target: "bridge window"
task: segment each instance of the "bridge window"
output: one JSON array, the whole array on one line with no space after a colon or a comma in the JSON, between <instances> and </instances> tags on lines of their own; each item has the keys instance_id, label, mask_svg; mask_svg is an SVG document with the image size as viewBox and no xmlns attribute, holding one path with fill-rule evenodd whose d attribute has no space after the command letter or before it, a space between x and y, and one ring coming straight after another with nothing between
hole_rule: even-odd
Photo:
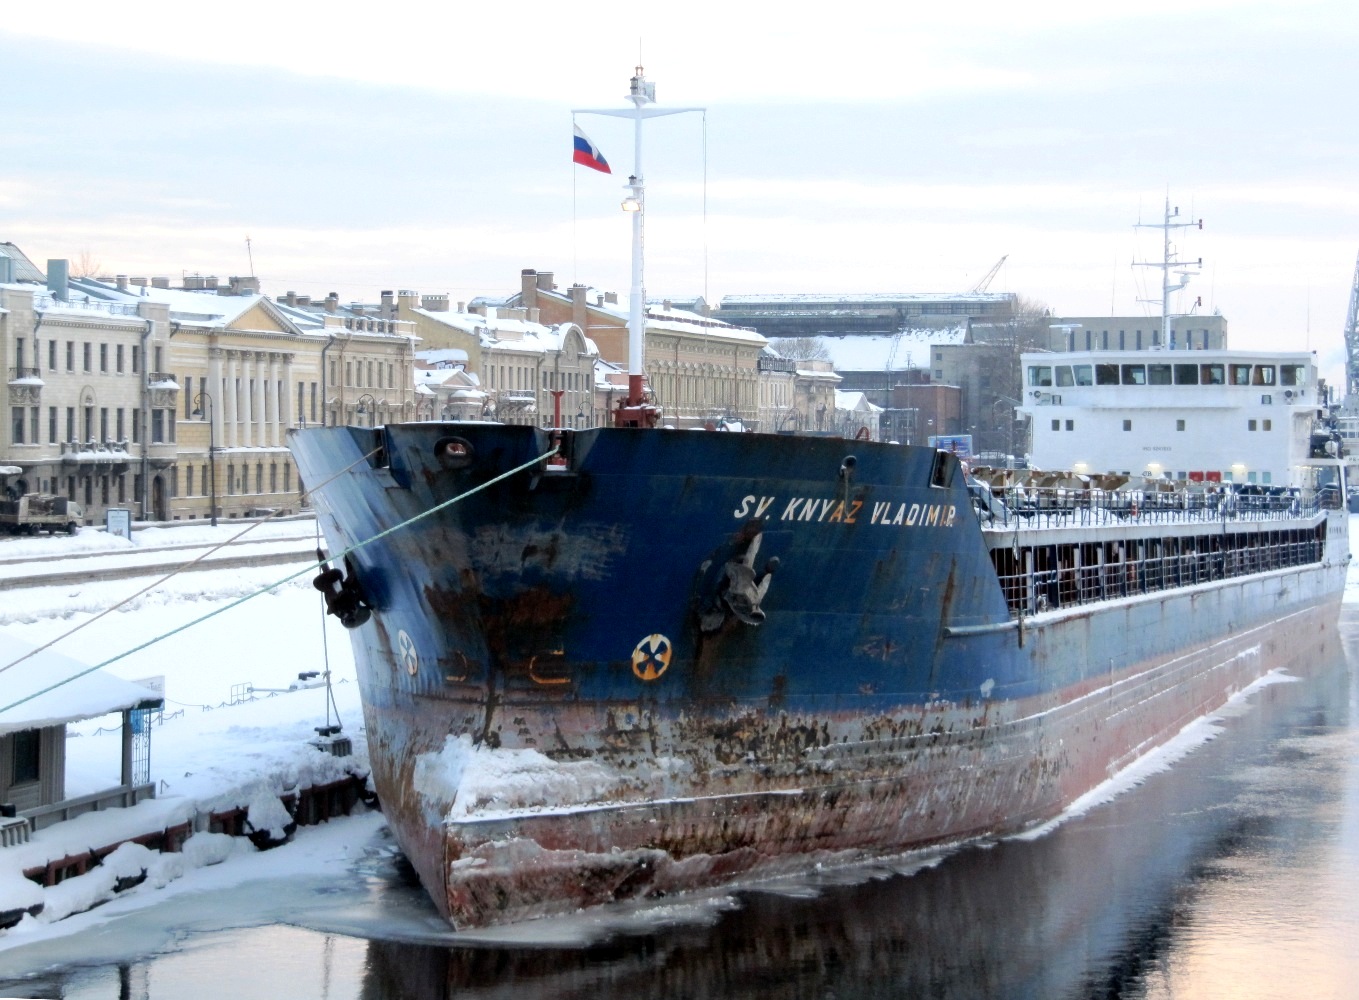
<instances>
[{"instance_id":1,"label":"bridge window","mask_svg":"<svg viewBox=\"0 0 1359 1000\"><path fill-rule=\"evenodd\" d=\"M1280 384L1287 386L1300 386L1306 384L1306 367L1301 365L1279 365Z\"/></svg>"},{"instance_id":2,"label":"bridge window","mask_svg":"<svg viewBox=\"0 0 1359 1000\"><path fill-rule=\"evenodd\" d=\"M1076 386L1088 386L1093 385L1093 374L1091 365L1077 365L1073 367L1075 382Z\"/></svg>"},{"instance_id":3,"label":"bridge window","mask_svg":"<svg viewBox=\"0 0 1359 1000\"><path fill-rule=\"evenodd\" d=\"M1232 364L1228 366L1229 372L1229 384L1234 385L1250 385L1250 375L1252 366L1247 364Z\"/></svg>"},{"instance_id":4,"label":"bridge window","mask_svg":"<svg viewBox=\"0 0 1359 1000\"><path fill-rule=\"evenodd\" d=\"M1069 387L1075 384L1071 366L1056 366L1056 385L1060 387Z\"/></svg>"},{"instance_id":5,"label":"bridge window","mask_svg":"<svg viewBox=\"0 0 1359 1000\"><path fill-rule=\"evenodd\" d=\"M1168 385L1172 384L1172 366L1169 364L1151 364L1147 366L1148 384L1155 385Z\"/></svg>"},{"instance_id":6,"label":"bridge window","mask_svg":"<svg viewBox=\"0 0 1359 1000\"><path fill-rule=\"evenodd\" d=\"M1115 385L1119 384L1119 366L1116 364L1097 364L1095 367L1095 379L1097 385Z\"/></svg>"},{"instance_id":7,"label":"bridge window","mask_svg":"<svg viewBox=\"0 0 1359 1000\"><path fill-rule=\"evenodd\" d=\"M1029 384L1034 387L1052 387L1052 370L1051 366L1029 366Z\"/></svg>"},{"instance_id":8,"label":"bridge window","mask_svg":"<svg viewBox=\"0 0 1359 1000\"><path fill-rule=\"evenodd\" d=\"M1146 366L1142 364L1126 364L1121 366L1121 383L1124 385L1142 385L1146 384Z\"/></svg>"},{"instance_id":9,"label":"bridge window","mask_svg":"<svg viewBox=\"0 0 1359 1000\"><path fill-rule=\"evenodd\" d=\"M1253 380L1252 384L1259 386L1271 386L1275 384L1276 369L1274 365L1255 365L1253 371Z\"/></svg>"},{"instance_id":10,"label":"bridge window","mask_svg":"<svg viewBox=\"0 0 1359 1000\"><path fill-rule=\"evenodd\" d=\"M1225 366L1222 364L1200 364L1200 383L1206 385L1221 385L1225 384Z\"/></svg>"},{"instance_id":11,"label":"bridge window","mask_svg":"<svg viewBox=\"0 0 1359 1000\"><path fill-rule=\"evenodd\" d=\"M1179 385L1195 385L1199 383L1199 365L1192 364L1178 364L1174 365L1174 384Z\"/></svg>"}]
</instances>

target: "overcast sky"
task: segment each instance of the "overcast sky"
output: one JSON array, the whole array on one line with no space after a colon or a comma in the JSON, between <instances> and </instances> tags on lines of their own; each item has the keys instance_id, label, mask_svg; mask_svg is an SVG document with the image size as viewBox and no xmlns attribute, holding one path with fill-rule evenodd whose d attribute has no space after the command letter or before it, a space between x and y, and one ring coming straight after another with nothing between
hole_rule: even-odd
<instances>
[{"instance_id":1,"label":"overcast sky","mask_svg":"<svg viewBox=\"0 0 1359 1000\"><path fill-rule=\"evenodd\" d=\"M1228 317L1233 347L1311 348L1337 358L1359 242L1358 4L1331 2L959 3L924 12L874 5L692 3L639 14L632 4L487 4L333 3L324 8L247 1L207 8L178 3L10 5L0 19L0 237L36 259L85 257L112 274L248 274L247 235L263 288L370 300L387 287L449 293L455 300L514 290L524 266L623 292L629 283L627 218L618 206L632 157L630 123L585 115L577 119L616 168L611 177L570 165L572 108L623 107L628 78L640 56L663 104L708 108L647 125L647 293L671 297L777 292L956 291L970 288L1003 254L1009 257L990 290L1020 292L1065 315L1157 312L1136 299L1159 296L1159 272L1132 267L1133 259L1160 259L1159 233L1132 224L1158 221L1166 197L1206 227L1175 236L1186 258L1205 261L1189 292Z\"/></svg>"}]
</instances>

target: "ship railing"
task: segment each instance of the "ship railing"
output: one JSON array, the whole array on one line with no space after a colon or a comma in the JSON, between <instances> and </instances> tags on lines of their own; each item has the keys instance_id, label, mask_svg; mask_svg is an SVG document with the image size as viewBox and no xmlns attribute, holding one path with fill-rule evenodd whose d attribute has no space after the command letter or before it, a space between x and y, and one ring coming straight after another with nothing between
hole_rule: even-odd
<instances>
[{"instance_id":1,"label":"ship railing","mask_svg":"<svg viewBox=\"0 0 1359 1000\"><path fill-rule=\"evenodd\" d=\"M1158 524L1218 521L1287 520L1314 516L1319 510L1340 506L1338 491L1314 491L1289 488L1266 492L1134 491L1108 491L1096 489L1043 488L1015 486L994 490L974 483L969 486L974 508L985 527L997 528L1032 527L1037 528L1094 526L1113 524Z\"/></svg>"},{"instance_id":2,"label":"ship railing","mask_svg":"<svg viewBox=\"0 0 1359 1000\"><path fill-rule=\"evenodd\" d=\"M1019 571L997 574L1012 615L1031 615L1055 609L1135 596L1274 570L1319 563L1325 544L1318 534L1308 529L1273 531L1264 528L1257 537L1244 538L1238 547L1230 547L1222 537L1172 540L1144 539L1138 542L1029 547L1011 561ZM1197 546L1186 551L1161 552L1165 547L1183 544Z\"/></svg>"}]
</instances>

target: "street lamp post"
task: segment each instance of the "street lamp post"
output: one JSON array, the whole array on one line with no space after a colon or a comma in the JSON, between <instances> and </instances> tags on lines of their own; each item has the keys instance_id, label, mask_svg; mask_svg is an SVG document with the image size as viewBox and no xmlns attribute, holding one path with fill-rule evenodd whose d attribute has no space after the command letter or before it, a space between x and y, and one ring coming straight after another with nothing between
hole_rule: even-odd
<instances>
[{"instance_id":1,"label":"street lamp post","mask_svg":"<svg viewBox=\"0 0 1359 1000\"><path fill-rule=\"evenodd\" d=\"M205 414L203 403L207 403L206 414L209 426L209 445L208 449L210 490L210 513L211 525L216 527L218 523L217 516L217 495L215 469L215 429L213 417L213 402L211 396L206 392L201 392L194 397L194 409L192 416L197 419L201 419Z\"/></svg>"},{"instance_id":2,"label":"street lamp post","mask_svg":"<svg viewBox=\"0 0 1359 1000\"><path fill-rule=\"evenodd\" d=\"M372 407L373 418L370 422L370 426L374 426L374 422L376 418L376 399L370 394L364 393L356 402L355 412L357 416L362 416L369 413L369 408Z\"/></svg>"}]
</instances>

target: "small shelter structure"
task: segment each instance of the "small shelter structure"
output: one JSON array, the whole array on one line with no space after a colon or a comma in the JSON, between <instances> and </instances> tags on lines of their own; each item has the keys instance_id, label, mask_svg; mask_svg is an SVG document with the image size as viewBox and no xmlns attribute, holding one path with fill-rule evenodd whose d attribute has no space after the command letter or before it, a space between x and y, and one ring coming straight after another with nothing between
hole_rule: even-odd
<instances>
[{"instance_id":1,"label":"small shelter structure","mask_svg":"<svg viewBox=\"0 0 1359 1000\"><path fill-rule=\"evenodd\" d=\"M163 707L163 696L149 687L113 676L47 648L35 653L31 645L0 633L0 847L27 841L30 832L86 812L133 805L146 798L154 798L155 787L150 781L150 713ZM113 713L122 713L121 777L119 785L68 799L66 792L66 726L72 723Z\"/></svg>"}]
</instances>

